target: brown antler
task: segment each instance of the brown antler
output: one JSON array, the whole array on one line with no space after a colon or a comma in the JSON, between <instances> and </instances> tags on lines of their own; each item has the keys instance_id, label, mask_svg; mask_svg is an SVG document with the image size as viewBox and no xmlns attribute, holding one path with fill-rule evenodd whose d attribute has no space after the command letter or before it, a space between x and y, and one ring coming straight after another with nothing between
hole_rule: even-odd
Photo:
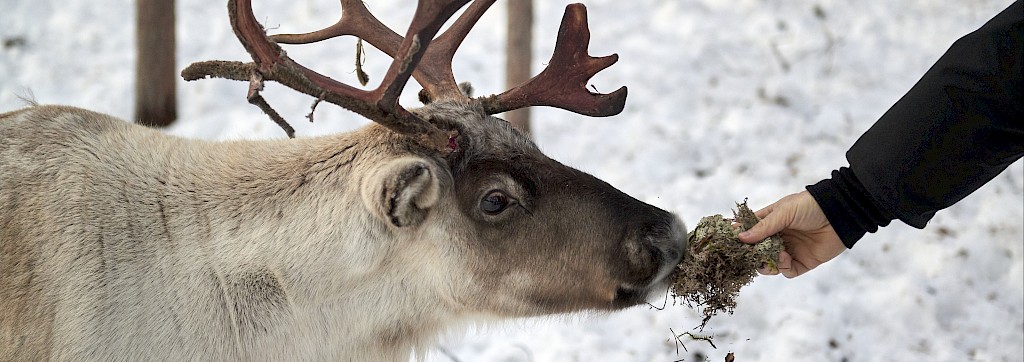
<instances>
[{"instance_id":1,"label":"brown antler","mask_svg":"<svg viewBox=\"0 0 1024 362\"><path fill-rule=\"evenodd\" d=\"M585 87L593 75L617 62L617 55L595 58L589 56L588 49L590 37L585 6L580 3L567 6L557 37L555 51L546 69L524 84L499 95L479 98L488 114L494 114L531 106L553 106L589 116L609 116L621 113L628 92L624 86L609 94L592 93ZM454 99L465 98L459 90L452 72L452 57L470 30L495 0L477 0L464 12L448 30L432 42L426 51L418 68L414 71L413 76L430 95L432 99ZM344 35L353 35L361 38L390 56L395 57L396 49L402 38L382 24L370 14L361 0L341 0L343 9L341 18L336 24L312 33L275 35L271 38L281 43L304 44Z\"/></svg>"},{"instance_id":2,"label":"brown antler","mask_svg":"<svg viewBox=\"0 0 1024 362\"><path fill-rule=\"evenodd\" d=\"M586 87L589 80L598 72L614 64L618 59L616 54L598 58L589 57L588 50L590 37L585 6L581 4L572 4L567 6L558 33L554 53L546 68L539 74L521 85L495 96L482 97L481 100L487 113L494 114L530 106L553 106L584 115L601 117L615 115L621 112L624 107L627 90L624 86L609 94L592 93Z\"/></svg>"},{"instance_id":3,"label":"brown antler","mask_svg":"<svg viewBox=\"0 0 1024 362\"><path fill-rule=\"evenodd\" d=\"M240 41L253 58L254 63L212 61L196 63L183 70L183 77L187 80L216 77L252 82L248 99L266 112L270 109L258 94L264 79L276 81L298 91L351 110L400 133L421 136L426 143L445 150L448 144L447 134L426 121L416 117L398 104L399 95L440 27L469 0L421 0L405 37L398 37L369 14L359 0L342 2L354 4L339 23L366 30L358 35L382 44L399 40L397 47L392 44L388 46L394 59L378 88L371 91L357 89L313 71L291 60L276 43L269 38L252 13L250 0L230 0L228 5L233 29ZM294 42L312 42L332 37L331 33L349 32L348 26L336 25L318 32L291 37ZM280 124L284 121L271 110L267 113Z\"/></svg>"},{"instance_id":4,"label":"brown antler","mask_svg":"<svg viewBox=\"0 0 1024 362\"><path fill-rule=\"evenodd\" d=\"M211 61L192 64L181 73L186 80L217 77L250 82L249 102L257 105L293 137L292 129L259 95L263 80L273 80L298 91L351 110L400 133L420 136L425 143L441 150L448 150L448 134L410 113L398 104L398 98L410 76L414 77L433 99L468 100L460 91L452 73L452 58L469 31L495 0L476 0L453 24L445 33L433 39L440 26L470 0L420 0L412 22L404 38L384 25L369 12L361 0L341 0L342 16L338 22L321 30L303 34L281 34L268 37L253 15L250 0L228 0L232 28L253 59L254 63ZM541 105L552 106L591 116L607 116L618 114L624 107L626 88L622 87L609 94L593 93L586 89L587 81L600 71L616 62L617 55L595 58L589 56L587 51L590 37L585 8L581 3L567 6L559 31L552 59L544 70L524 84L498 95L477 98L489 115L525 107ZM277 43L306 44L344 35L358 36L394 59L379 87L371 91L354 88L306 68L290 59Z\"/></svg>"},{"instance_id":5,"label":"brown antler","mask_svg":"<svg viewBox=\"0 0 1024 362\"><path fill-rule=\"evenodd\" d=\"M456 20L450 28L431 42L418 66L412 75L425 90L430 94L432 99L450 99L465 98L459 90L451 68L452 59L457 49L484 12L493 4L496 0L477 0ZM362 0L340 0L342 7L342 16L338 22L321 30L302 34L279 34L271 36L272 40L284 44L306 44L346 35L355 36L367 42L394 59L403 38L384 25L369 12Z\"/></svg>"}]
</instances>

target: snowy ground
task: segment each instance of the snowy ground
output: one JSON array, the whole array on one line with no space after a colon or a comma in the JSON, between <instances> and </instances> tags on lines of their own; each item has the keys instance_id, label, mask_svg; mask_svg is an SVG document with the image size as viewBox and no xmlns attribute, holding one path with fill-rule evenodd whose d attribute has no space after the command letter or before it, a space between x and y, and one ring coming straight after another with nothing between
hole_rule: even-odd
<instances>
[{"instance_id":1,"label":"snowy ground","mask_svg":"<svg viewBox=\"0 0 1024 362\"><path fill-rule=\"evenodd\" d=\"M619 53L621 60L592 81L603 92L626 84L630 91L625 112L612 118L590 119L554 109L535 109L535 139L550 156L598 176L642 200L679 213L692 226L703 215L727 213L733 202L747 198L755 209L827 176L832 169L845 165L844 152L960 36L976 28L1011 2L1006 0L915 0L911 1L655 0L627 1L587 0L593 34L591 54ZM717 347L684 338L686 350L676 344L669 330L688 331L700 323L698 312L670 303L663 311L640 307L618 313L534 319L484 327L445 340L439 348L427 352L430 361L721 361L729 351L742 361L1024 361L1024 168L1021 161L958 205L939 213L924 231L898 223L862 240L855 249L801 278L761 277L743 291L734 315L714 318L707 329ZM32 92L40 102L70 104L131 118L133 102L133 2L129 0L62 1L52 0L0 0L0 112L21 107L17 96ZM216 80L179 84L180 120L169 133L211 139L284 137L282 132L244 100L246 84ZM230 32L223 3L198 0L178 0L179 67L200 59L248 59ZM504 15L500 1L474 30L455 59L456 77L474 84L481 95L502 91ZM349 130L366 122L333 106L321 106L312 126L303 119L312 100L271 84L265 95L303 136ZM325 0L258 1L257 15L280 32L306 30L334 22L337 2ZM353 43L344 39L316 49L289 50L293 57L352 83ZM535 69L547 62L564 2L536 1ZM368 1L369 7L396 28L411 18L410 0ZM370 53L366 70L379 77L388 60L380 53ZM410 92L402 103L416 104Z\"/></svg>"}]
</instances>

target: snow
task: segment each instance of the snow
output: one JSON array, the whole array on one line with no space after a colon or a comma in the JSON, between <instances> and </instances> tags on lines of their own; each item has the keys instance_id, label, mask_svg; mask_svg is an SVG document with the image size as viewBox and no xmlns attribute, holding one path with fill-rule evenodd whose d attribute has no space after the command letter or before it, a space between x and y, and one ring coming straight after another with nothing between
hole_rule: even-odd
<instances>
[{"instance_id":1,"label":"snow","mask_svg":"<svg viewBox=\"0 0 1024 362\"><path fill-rule=\"evenodd\" d=\"M953 41L981 25L1011 2L990 0L839 1L586 0L592 30L591 55L620 54L620 61L591 82L605 93L626 84L630 91L625 112L610 118L591 119L555 109L534 109L535 139L551 157L600 177L637 198L675 212L691 225L704 215L729 212L733 202L748 198L755 209L815 182L845 164L844 151L928 69ZM643 306L615 313L543 317L482 326L451 336L426 354L429 361L721 361L729 351L740 361L1024 361L1024 166L1020 161L959 204L938 213L924 231L896 223L864 238L854 249L800 278L760 277L742 291L735 314L715 317L705 330L717 347L683 337L683 347L671 335L691 330L701 322L698 312L669 301L662 311ZM0 111L14 110L24 104L17 96L33 94L40 102L71 104L131 119L133 103L134 2L127 0L64 1L48 0L0 0ZM284 133L244 99L246 84L220 79L178 84L180 120L168 133L205 139L280 138ZM198 0L178 0L178 67L203 59L248 60L229 28L224 4ZM455 57L457 79L473 82L478 94L502 92L504 9L500 2L484 16ZM305 137L361 127L366 121L337 107L321 105L313 125L303 120L313 100L272 83L264 95ZM338 2L321 0L258 1L257 16L278 33L308 30L335 22ZM354 42L343 38L318 47L288 48L293 58L353 84ZM536 1L534 68L539 71L550 55L564 2ZM411 0L368 1L371 10L396 29L411 19ZM365 69L378 80L390 60L371 50ZM412 86L402 103L416 105Z\"/></svg>"}]
</instances>

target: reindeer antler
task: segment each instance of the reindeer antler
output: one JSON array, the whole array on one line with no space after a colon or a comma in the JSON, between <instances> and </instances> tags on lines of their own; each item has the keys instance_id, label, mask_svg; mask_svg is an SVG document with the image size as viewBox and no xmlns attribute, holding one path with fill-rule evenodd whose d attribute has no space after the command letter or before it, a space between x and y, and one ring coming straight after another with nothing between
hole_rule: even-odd
<instances>
[{"instance_id":1,"label":"reindeer antler","mask_svg":"<svg viewBox=\"0 0 1024 362\"><path fill-rule=\"evenodd\" d=\"M342 14L339 22L320 30L303 34L281 34L268 37L252 12L250 0L229 0L229 13L234 31L253 59L253 63L214 61L194 63L181 73L186 80L217 77L250 82L249 101L262 109L293 137L292 129L259 95L263 80L273 80L305 94L344 107L400 133L421 137L422 142L440 150L448 150L449 134L410 113L398 104L398 98L410 76L414 77L433 99L471 101L459 89L451 70L452 58L470 30L495 0L476 0L453 24L446 32L434 39L439 28L469 0L420 0L410 26L404 38L388 28L369 12L361 0L341 0ZM586 82L598 72L617 61L616 55L592 59L587 53L589 35L585 7L579 3L567 6L557 38L554 55L547 68L526 83L496 96L477 98L489 115L535 105L554 106L589 116L610 116L622 111L627 89L623 87L610 94L597 94L586 90ZM357 36L392 57L393 61L377 90L366 91L346 85L300 65L289 58L277 43L306 44L345 35Z\"/></svg>"},{"instance_id":2,"label":"reindeer antler","mask_svg":"<svg viewBox=\"0 0 1024 362\"><path fill-rule=\"evenodd\" d=\"M477 0L456 20L450 28L431 42L418 66L413 72L413 76L433 99L447 99L458 98L461 94L452 72L451 65L454 54L471 29L495 0ZM384 25L368 11L362 0L340 0L342 7L342 16L338 22L321 30L303 34L280 34L271 36L272 40L284 44L306 44L346 35L359 37L391 57L395 58L403 38Z\"/></svg>"},{"instance_id":3,"label":"reindeer antler","mask_svg":"<svg viewBox=\"0 0 1024 362\"><path fill-rule=\"evenodd\" d=\"M418 64L432 39L444 22L470 0L421 0L406 35L392 51L393 61L379 87L371 91L365 91L339 82L296 63L285 54L278 44L270 39L253 15L250 0L229 0L229 13L233 29L240 41L253 58L254 63L229 62L218 61L194 63L184 70L182 75L187 80L217 77L251 82L249 101L258 105L280 124L283 122L258 94L264 79L276 81L298 91L351 110L396 132L421 137L423 142L442 150L447 149L448 135L427 121L420 119L406 110L398 104L399 95ZM394 39L391 32L368 13L364 12L347 18L358 26L358 21L381 26L359 26L367 31L359 36L370 38ZM305 42L315 41L316 36L310 35Z\"/></svg>"},{"instance_id":4,"label":"reindeer antler","mask_svg":"<svg viewBox=\"0 0 1024 362\"><path fill-rule=\"evenodd\" d=\"M550 61L543 71L523 84L498 95L480 98L487 113L494 114L530 106L553 106L584 115L600 117L615 115L623 111L627 90L624 86L609 94L592 93L586 87L588 81L597 73L615 63L618 59L617 54L598 58L589 57L588 50L590 35L585 6L581 4L570 4L566 8L558 33L554 52Z\"/></svg>"}]
</instances>

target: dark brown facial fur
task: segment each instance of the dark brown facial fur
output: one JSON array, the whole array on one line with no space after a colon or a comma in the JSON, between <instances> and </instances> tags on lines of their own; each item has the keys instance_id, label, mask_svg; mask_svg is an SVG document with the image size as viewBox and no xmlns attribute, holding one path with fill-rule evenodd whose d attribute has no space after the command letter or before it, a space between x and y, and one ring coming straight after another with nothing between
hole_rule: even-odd
<instances>
[{"instance_id":1,"label":"dark brown facial fur","mask_svg":"<svg viewBox=\"0 0 1024 362\"><path fill-rule=\"evenodd\" d=\"M591 175L564 165L543 155L529 139L497 118L489 117L480 121L487 134L464 129L461 145L466 149L452 170L458 208L473 227L473 260L479 264L476 277L485 285L499 286L513 297L526 302L533 314L562 312L583 309L617 309L643 303L652 288L660 287L669 270L681 256L684 233L680 221L670 213L635 199Z\"/></svg>"}]
</instances>

